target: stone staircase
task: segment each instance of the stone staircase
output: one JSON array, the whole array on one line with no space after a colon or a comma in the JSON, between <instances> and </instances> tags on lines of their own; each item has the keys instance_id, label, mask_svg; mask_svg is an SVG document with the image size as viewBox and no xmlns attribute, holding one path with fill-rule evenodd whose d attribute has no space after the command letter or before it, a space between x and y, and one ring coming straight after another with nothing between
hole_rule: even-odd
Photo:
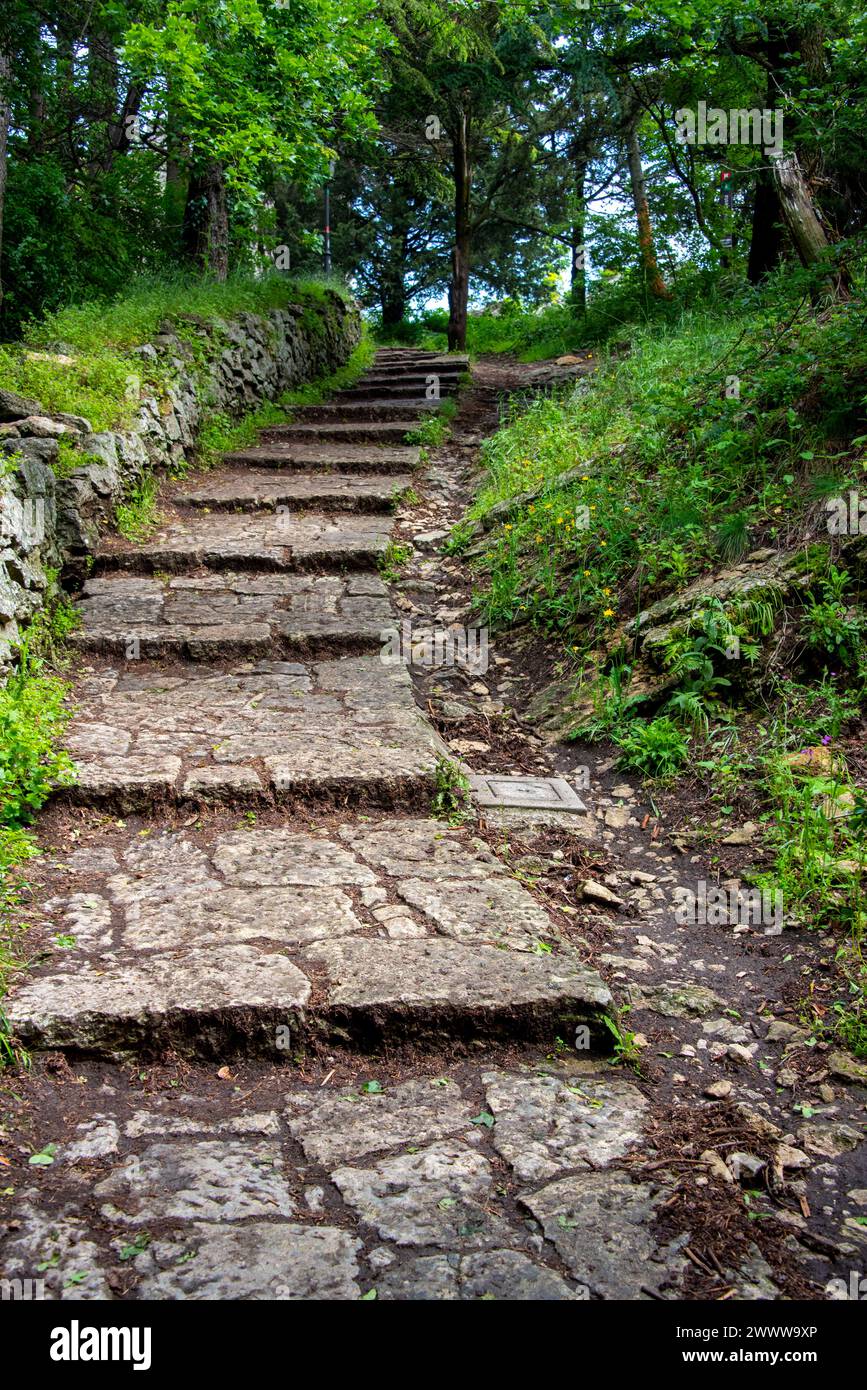
<instances>
[{"instance_id":1,"label":"stone staircase","mask_svg":"<svg viewBox=\"0 0 867 1390\"><path fill-rule=\"evenodd\" d=\"M429 1047L482 1038L550 1039L586 1023L594 1044L604 1045L608 990L558 932L548 914L478 838L428 817L442 744L417 707L408 670L382 660L383 631L397 624L377 565L390 540L392 506L419 467L419 451L404 438L437 403L424 394L434 380L442 395L455 395L467 359L393 350L380 352L364 379L326 404L299 410L291 424L264 430L258 446L228 455L221 470L199 478L170 499L160 530L143 545L106 543L79 600L82 626L73 639L83 661L68 740L78 778L56 801L129 821L104 820L55 864L47 896L46 927L75 945L50 954L16 990L7 1012L25 1045L102 1056L153 1055L167 1048L194 1059L243 1054L276 1057L278 1030L286 1028L299 1048L323 1042L367 1049L408 1040Z\"/></svg>"}]
</instances>

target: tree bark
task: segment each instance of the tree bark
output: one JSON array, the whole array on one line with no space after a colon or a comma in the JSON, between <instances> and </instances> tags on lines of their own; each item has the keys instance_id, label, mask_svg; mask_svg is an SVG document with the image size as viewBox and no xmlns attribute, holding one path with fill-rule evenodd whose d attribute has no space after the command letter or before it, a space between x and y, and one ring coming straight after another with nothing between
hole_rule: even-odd
<instances>
[{"instance_id":1,"label":"tree bark","mask_svg":"<svg viewBox=\"0 0 867 1390\"><path fill-rule=\"evenodd\" d=\"M456 122L452 140L454 167L455 199L455 240L452 253L452 274L449 295L448 351L464 351L466 346L471 240L471 224L470 217L472 174L469 153L469 120L465 112L461 112Z\"/></svg>"},{"instance_id":2,"label":"tree bark","mask_svg":"<svg viewBox=\"0 0 867 1390\"><path fill-rule=\"evenodd\" d=\"M225 281L228 273L229 228L228 221L228 201L223 166L217 161L212 161L203 169L193 173L188 183L183 229L183 243L187 258L203 266L219 281Z\"/></svg>"},{"instance_id":3,"label":"tree bark","mask_svg":"<svg viewBox=\"0 0 867 1390\"><path fill-rule=\"evenodd\" d=\"M7 153L10 112L10 97L9 84L11 73L11 63L7 52L0 51L0 258L2 258L3 230L3 223L8 161ZM0 308L2 308L3 293L2 278L0 278Z\"/></svg>"},{"instance_id":4,"label":"tree bark","mask_svg":"<svg viewBox=\"0 0 867 1390\"><path fill-rule=\"evenodd\" d=\"M750 244L747 267L747 278L755 286L778 264L782 250L783 238L781 224L781 214L778 197L769 172L763 169L758 175L755 190Z\"/></svg>"},{"instance_id":5,"label":"tree bark","mask_svg":"<svg viewBox=\"0 0 867 1390\"><path fill-rule=\"evenodd\" d=\"M828 258L830 243L815 211L811 196L796 155L772 155L770 159L772 176L783 219L802 264L808 268ZM829 279L832 283L833 292L838 295L848 293L848 278L843 270L829 268Z\"/></svg>"},{"instance_id":6,"label":"tree bark","mask_svg":"<svg viewBox=\"0 0 867 1390\"><path fill-rule=\"evenodd\" d=\"M655 297L670 300L671 294L666 285L658 265L646 194L646 188L637 129L637 120L633 119L627 128L627 155L633 204L637 220L640 256L647 286Z\"/></svg>"},{"instance_id":7,"label":"tree bark","mask_svg":"<svg viewBox=\"0 0 867 1390\"><path fill-rule=\"evenodd\" d=\"M576 208L570 231L571 263L570 294L573 305L582 316L586 311L586 257L584 241L585 231L585 201L586 161L582 158L576 162L575 169L574 192Z\"/></svg>"}]
</instances>

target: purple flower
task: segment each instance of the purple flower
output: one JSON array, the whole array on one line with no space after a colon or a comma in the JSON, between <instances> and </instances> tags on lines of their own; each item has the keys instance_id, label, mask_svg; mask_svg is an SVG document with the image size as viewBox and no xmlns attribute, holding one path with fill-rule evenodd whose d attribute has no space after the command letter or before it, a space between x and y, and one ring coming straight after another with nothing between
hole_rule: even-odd
<instances>
[{"instance_id":1,"label":"purple flower","mask_svg":"<svg viewBox=\"0 0 867 1390\"><path fill-rule=\"evenodd\" d=\"M821 743L826 746L832 742L831 736L826 734L821 739Z\"/></svg>"}]
</instances>

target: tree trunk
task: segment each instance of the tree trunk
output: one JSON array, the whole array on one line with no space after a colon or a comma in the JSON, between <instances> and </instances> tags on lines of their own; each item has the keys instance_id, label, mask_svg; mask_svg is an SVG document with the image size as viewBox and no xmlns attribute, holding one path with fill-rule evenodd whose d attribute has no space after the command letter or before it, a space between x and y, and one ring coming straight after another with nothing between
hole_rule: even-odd
<instances>
[{"instance_id":1,"label":"tree trunk","mask_svg":"<svg viewBox=\"0 0 867 1390\"><path fill-rule=\"evenodd\" d=\"M460 112L452 139L454 163L455 200L455 240L452 253L452 276L449 293L448 351L464 351L466 346L471 238L470 216L472 173L469 156L469 121L466 113Z\"/></svg>"},{"instance_id":2,"label":"tree trunk","mask_svg":"<svg viewBox=\"0 0 867 1390\"><path fill-rule=\"evenodd\" d=\"M815 211L811 196L796 154L770 156L772 176L783 219L802 264L808 268L828 258L830 243ZM848 290L848 278L843 270L828 268L834 294L845 294Z\"/></svg>"},{"instance_id":3,"label":"tree trunk","mask_svg":"<svg viewBox=\"0 0 867 1390\"><path fill-rule=\"evenodd\" d=\"M188 183L182 237L185 252L188 259L204 267L219 281L225 281L228 273L228 256L229 236L227 195L223 166L215 161L191 175Z\"/></svg>"},{"instance_id":4,"label":"tree trunk","mask_svg":"<svg viewBox=\"0 0 867 1390\"><path fill-rule=\"evenodd\" d=\"M7 52L0 52L0 258L2 258L3 230L3 220L7 174L7 148L10 113L10 98L9 85L11 73L11 64ZM2 308L3 291L2 280L0 278L0 308Z\"/></svg>"},{"instance_id":5,"label":"tree trunk","mask_svg":"<svg viewBox=\"0 0 867 1390\"><path fill-rule=\"evenodd\" d=\"M406 310L406 299L393 289L384 287L381 297L382 324L384 330L390 330L395 328L403 321Z\"/></svg>"},{"instance_id":6,"label":"tree trunk","mask_svg":"<svg viewBox=\"0 0 867 1390\"><path fill-rule=\"evenodd\" d=\"M576 202L576 210L570 230L571 264L570 293L572 302L578 312L583 315L586 311L586 259L584 242L585 228L585 198L586 164L583 158L576 163L574 194Z\"/></svg>"},{"instance_id":7,"label":"tree trunk","mask_svg":"<svg viewBox=\"0 0 867 1390\"><path fill-rule=\"evenodd\" d=\"M758 175L755 191L750 245L748 257L747 276L750 283L756 285L778 264L782 249L781 211L775 187L768 171L763 169Z\"/></svg>"},{"instance_id":8,"label":"tree trunk","mask_svg":"<svg viewBox=\"0 0 867 1390\"><path fill-rule=\"evenodd\" d=\"M664 281L657 261L646 193L646 189L637 130L637 120L632 120L627 131L627 154L633 204L637 220L640 256L646 283L652 294L657 298L670 299L671 295Z\"/></svg>"}]
</instances>

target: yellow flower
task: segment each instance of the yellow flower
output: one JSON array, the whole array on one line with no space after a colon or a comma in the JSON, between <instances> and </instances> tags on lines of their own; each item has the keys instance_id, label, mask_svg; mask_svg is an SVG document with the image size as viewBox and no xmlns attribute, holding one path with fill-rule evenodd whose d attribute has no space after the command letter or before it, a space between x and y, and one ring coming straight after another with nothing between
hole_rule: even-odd
<instances>
[{"instance_id":1,"label":"yellow flower","mask_svg":"<svg viewBox=\"0 0 867 1390\"><path fill-rule=\"evenodd\" d=\"M513 528L511 524L505 524L504 529L507 531L511 531Z\"/></svg>"},{"instance_id":2,"label":"yellow flower","mask_svg":"<svg viewBox=\"0 0 867 1390\"><path fill-rule=\"evenodd\" d=\"M588 475L583 475L581 479L582 482L586 482L590 480Z\"/></svg>"},{"instance_id":3,"label":"yellow flower","mask_svg":"<svg viewBox=\"0 0 867 1390\"><path fill-rule=\"evenodd\" d=\"M610 595L611 591L609 587L604 587L602 591L604 596L606 596L606 597Z\"/></svg>"},{"instance_id":4,"label":"yellow flower","mask_svg":"<svg viewBox=\"0 0 867 1390\"><path fill-rule=\"evenodd\" d=\"M614 616L614 610L610 608L606 608L603 612L603 617L610 618Z\"/></svg>"},{"instance_id":5,"label":"yellow flower","mask_svg":"<svg viewBox=\"0 0 867 1390\"><path fill-rule=\"evenodd\" d=\"M535 539L537 543L542 543L543 539L543 535L541 533L537 533Z\"/></svg>"},{"instance_id":6,"label":"yellow flower","mask_svg":"<svg viewBox=\"0 0 867 1390\"><path fill-rule=\"evenodd\" d=\"M599 546L603 548L607 547L607 542L603 540L598 543L601 545Z\"/></svg>"},{"instance_id":7,"label":"yellow flower","mask_svg":"<svg viewBox=\"0 0 867 1390\"><path fill-rule=\"evenodd\" d=\"M583 576L589 578L591 577L591 571L590 571L586 569L583 572Z\"/></svg>"}]
</instances>

